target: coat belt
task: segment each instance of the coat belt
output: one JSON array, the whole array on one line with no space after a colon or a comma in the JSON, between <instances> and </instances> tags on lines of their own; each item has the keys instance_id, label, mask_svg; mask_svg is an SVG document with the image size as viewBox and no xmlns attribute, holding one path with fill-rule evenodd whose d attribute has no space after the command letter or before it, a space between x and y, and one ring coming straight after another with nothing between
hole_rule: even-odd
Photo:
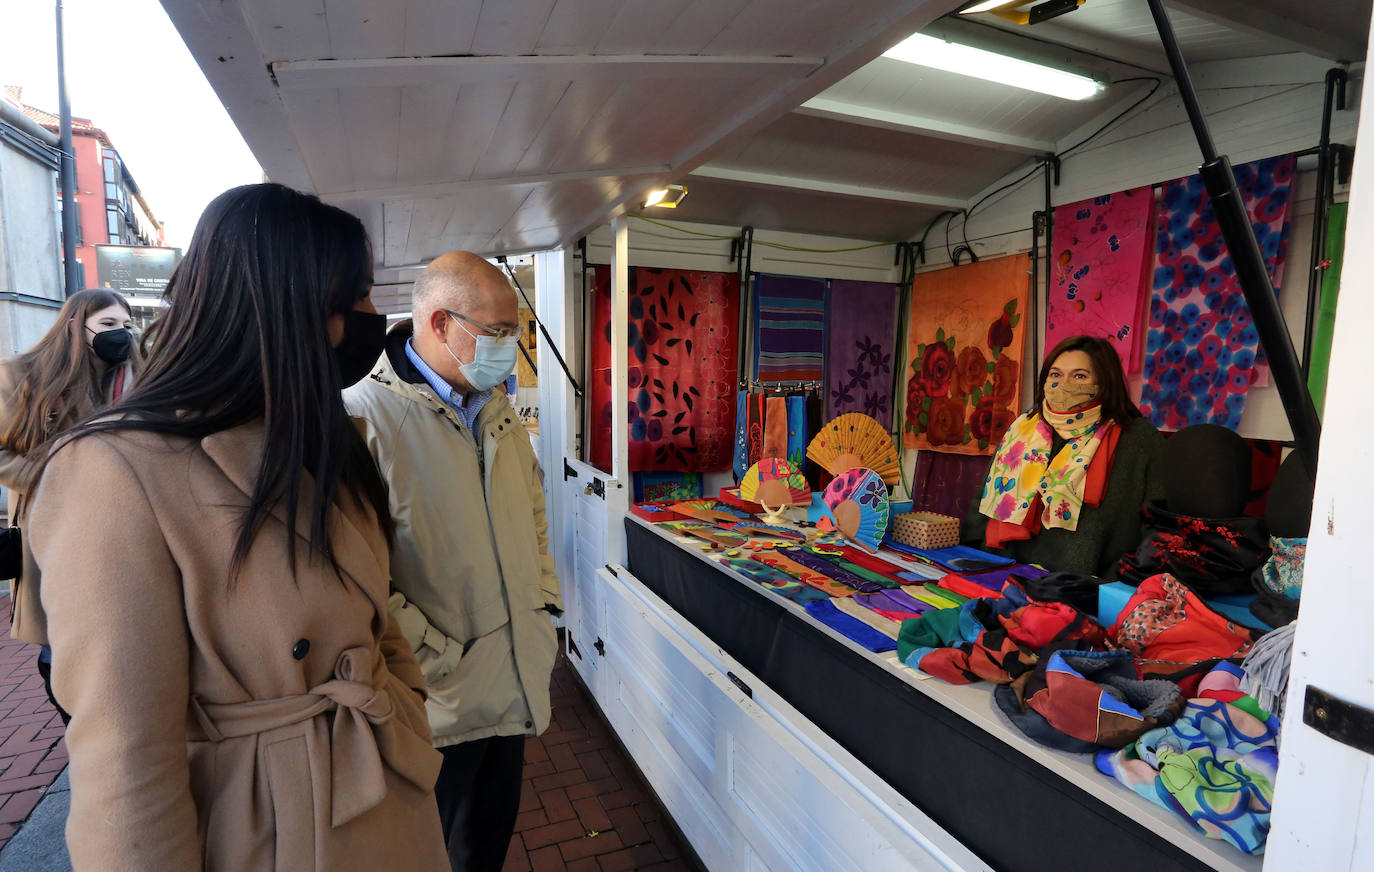
<instances>
[{"instance_id":1,"label":"coat belt","mask_svg":"<svg viewBox=\"0 0 1374 872\"><path fill-rule=\"evenodd\" d=\"M387 792L383 763L422 790L432 790L437 779L441 758L428 742L403 724L395 724L395 701L384 684L389 675L380 656L362 646L343 650L335 664L334 677L302 694L271 699L222 704L191 699L192 720L188 724L189 739L215 742L254 735L313 719L323 713L335 712L330 734L330 773L311 773L331 778L331 825L337 828L381 803Z\"/></svg>"}]
</instances>

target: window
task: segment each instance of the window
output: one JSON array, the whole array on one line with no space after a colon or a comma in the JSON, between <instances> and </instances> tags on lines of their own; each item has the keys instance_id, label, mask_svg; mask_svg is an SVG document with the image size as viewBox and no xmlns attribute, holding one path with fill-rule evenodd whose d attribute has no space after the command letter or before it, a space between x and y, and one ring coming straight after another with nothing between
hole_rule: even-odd
<instances>
[{"instance_id":1,"label":"window","mask_svg":"<svg viewBox=\"0 0 1374 872\"><path fill-rule=\"evenodd\" d=\"M107 227L110 244L118 244L120 241L120 230L121 222L120 215L117 208L109 207L107 210Z\"/></svg>"}]
</instances>

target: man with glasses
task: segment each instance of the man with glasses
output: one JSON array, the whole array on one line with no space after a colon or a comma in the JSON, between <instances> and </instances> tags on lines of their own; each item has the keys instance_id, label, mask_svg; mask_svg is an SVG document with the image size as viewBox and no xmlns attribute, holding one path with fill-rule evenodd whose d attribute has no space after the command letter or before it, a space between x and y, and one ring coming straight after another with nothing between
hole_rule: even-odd
<instances>
[{"instance_id":1,"label":"man with glasses","mask_svg":"<svg viewBox=\"0 0 1374 872\"><path fill-rule=\"evenodd\" d=\"M390 507L396 523L390 610L414 650L428 684L427 708L435 744L445 757L435 790L453 869L498 872L503 864L519 807L525 735L543 732L550 720L550 675L558 647L551 617L561 612L560 586L547 549L547 528L540 472L530 441L503 388L518 358L518 310L514 288L494 265L469 252L451 252L432 262L413 285L413 320L396 325L371 376L344 392L349 412L363 421L366 441L390 487Z\"/></svg>"}]
</instances>

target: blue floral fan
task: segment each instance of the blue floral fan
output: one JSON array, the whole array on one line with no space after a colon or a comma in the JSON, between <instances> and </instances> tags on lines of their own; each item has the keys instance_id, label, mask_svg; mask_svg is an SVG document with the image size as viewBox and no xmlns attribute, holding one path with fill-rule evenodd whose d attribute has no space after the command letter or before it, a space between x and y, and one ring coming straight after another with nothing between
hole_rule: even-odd
<instances>
[{"instance_id":1,"label":"blue floral fan","mask_svg":"<svg viewBox=\"0 0 1374 872\"><path fill-rule=\"evenodd\" d=\"M889 518L889 498L886 484L877 472L864 468L855 468L846 471L834 479L826 489L823 498L833 515L833 527L849 540L869 551L876 551L887 530ZM823 519L818 526L824 529L830 526L830 519Z\"/></svg>"}]
</instances>

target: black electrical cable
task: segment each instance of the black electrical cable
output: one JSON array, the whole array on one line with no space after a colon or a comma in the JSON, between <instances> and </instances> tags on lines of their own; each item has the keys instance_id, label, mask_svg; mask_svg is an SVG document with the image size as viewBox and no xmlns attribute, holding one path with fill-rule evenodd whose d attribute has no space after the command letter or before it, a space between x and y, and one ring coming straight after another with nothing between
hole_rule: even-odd
<instances>
[{"instance_id":1,"label":"black electrical cable","mask_svg":"<svg viewBox=\"0 0 1374 872\"><path fill-rule=\"evenodd\" d=\"M1117 80L1111 84L1123 84L1140 81L1150 81L1155 84L1147 93L1082 140L1053 156L1061 158L1092 141L1105 132L1113 125L1154 96L1162 85L1162 79L1154 76L1140 76ZM988 193L967 210L965 216L965 230L974 212L991 198L1028 180L1042 170L1046 161L1043 160L1020 177Z\"/></svg>"},{"instance_id":2,"label":"black electrical cable","mask_svg":"<svg viewBox=\"0 0 1374 872\"><path fill-rule=\"evenodd\" d=\"M1114 124L1154 96L1162 85L1162 79L1158 77L1146 77L1142 76L1123 79L1113 82L1114 85L1140 81L1151 81L1155 84L1148 92L1084 139L1073 145L1057 153L1056 157L1062 158L1091 141L1103 133Z\"/></svg>"},{"instance_id":3,"label":"black electrical cable","mask_svg":"<svg viewBox=\"0 0 1374 872\"><path fill-rule=\"evenodd\" d=\"M583 396L583 390L572 374L564 359L539 316L537 311L524 291L511 267L504 256L498 256L497 260L506 270L519 293L532 313L549 348L553 353L578 397Z\"/></svg>"}]
</instances>

